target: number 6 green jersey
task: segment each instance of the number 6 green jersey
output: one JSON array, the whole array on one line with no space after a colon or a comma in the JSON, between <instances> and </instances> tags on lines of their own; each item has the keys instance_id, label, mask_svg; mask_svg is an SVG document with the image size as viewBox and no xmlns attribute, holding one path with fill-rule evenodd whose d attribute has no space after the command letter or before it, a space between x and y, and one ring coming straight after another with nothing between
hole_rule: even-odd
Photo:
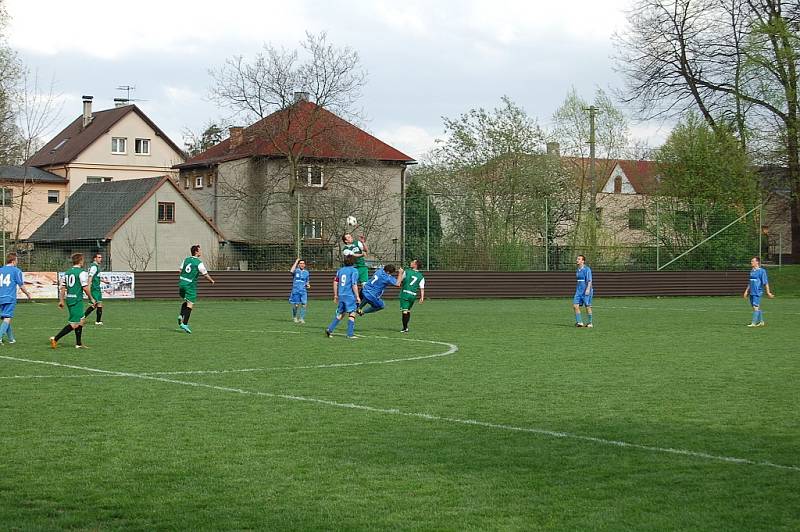
<instances>
[{"instance_id":1,"label":"number 6 green jersey","mask_svg":"<svg viewBox=\"0 0 800 532\"><path fill-rule=\"evenodd\" d=\"M181 266L181 271L179 279L179 287L196 287L198 278L200 274L207 275L207 270L202 261L199 257L190 256L185 259L184 260Z\"/></svg>"}]
</instances>

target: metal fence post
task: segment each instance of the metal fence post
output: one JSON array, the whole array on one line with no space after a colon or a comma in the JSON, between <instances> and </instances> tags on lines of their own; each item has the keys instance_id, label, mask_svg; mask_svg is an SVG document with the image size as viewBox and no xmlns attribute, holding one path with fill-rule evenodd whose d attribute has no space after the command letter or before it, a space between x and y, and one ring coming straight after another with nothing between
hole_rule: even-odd
<instances>
[{"instance_id":1,"label":"metal fence post","mask_svg":"<svg viewBox=\"0 0 800 532\"><path fill-rule=\"evenodd\" d=\"M549 216L548 201L549 200L545 199L545 218L544 216L545 230L544 232L545 236L544 242L545 262L545 271L549 271Z\"/></svg>"},{"instance_id":2,"label":"metal fence post","mask_svg":"<svg viewBox=\"0 0 800 532\"><path fill-rule=\"evenodd\" d=\"M660 223L659 202L657 197L655 201L656 211L656 264L657 268L656 271L660 270Z\"/></svg>"},{"instance_id":3,"label":"metal fence post","mask_svg":"<svg viewBox=\"0 0 800 532\"><path fill-rule=\"evenodd\" d=\"M430 192L426 196L426 260L426 270L430 270Z\"/></svg>"}]
</instances>

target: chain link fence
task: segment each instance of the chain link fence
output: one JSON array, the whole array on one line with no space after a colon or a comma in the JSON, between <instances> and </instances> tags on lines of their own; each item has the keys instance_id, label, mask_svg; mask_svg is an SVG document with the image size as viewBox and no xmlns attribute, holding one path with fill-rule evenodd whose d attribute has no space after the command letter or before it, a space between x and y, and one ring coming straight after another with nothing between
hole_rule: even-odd
<instances>
[{"instance_id":1,"label":"chain link fence","mask_svg":"<svg viewBox=\"0 0 800 532\"><path fill-rule=\"evenodd\" d=\"M342 234L366 237L368 264L373 265L420 260L425 270L472 271L573 271L577 254L583 254L594 269L610 271L715 270L747 268L752 255L780 261L789 239L765 233L765 209L757 202L747 208L618 194L599 195L594 216L585 204L564 204L553 198L482 198L475 195L432 193L416 188L402 198L399 192L371 195L355 189L333 192L305 187L296 191L275 193L256 202L192 194L190 202L169 187L146 192L103 190L99 184L94 191L85 191L50 210L40 209L19 221L24 210L13 204L0 207L3 253L17 251L21 268L30 271L60 271L68 266L71 253L85 253L88 262L95 251L105 254L105 269L121 271L176 270L192 244L201 244L206 265L215 270L287 270L297 256L303 257L313 270L334 269L341 264ZM356 217L357 226L347 225L348 216Z\"/></svg>"}]
</instances>

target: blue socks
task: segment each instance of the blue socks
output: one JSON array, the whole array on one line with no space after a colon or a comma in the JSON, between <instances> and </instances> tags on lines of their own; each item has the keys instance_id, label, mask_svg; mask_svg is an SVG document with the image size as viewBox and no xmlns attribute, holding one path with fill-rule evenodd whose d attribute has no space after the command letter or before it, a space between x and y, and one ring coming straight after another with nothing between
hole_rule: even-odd
<instances>
[{"instance_id":1,"label":"blue socks","mask_svg":"<svg viewBox=\"0 0 800 532\"><path fill-rule=\"evenodd\" d=\"M13 334L12 329L10 324L8 324L7 328L6 333L10 342L15 342L15 338Z\"/></svg>"},{"instance_id":2,"label":"blue socks","mask_svg":"<svg viewBox=\"0 0 800 532\"><path fill-rule=\"evenodd\" d=\"M0 323L0 341L2 341L2 337L7 333L9 333L9 339L13 338L10 333L10 324L4 320L3 320L1 325Z\"/></svg>"},{"instance_id":3,"label":"blue socks","mask_svg":"<svg viewBox=\"0 0 800 532\"><path fill-rule=\"evenodd\" d=\"M579 312L575 314L576 323L581 323L582 321L581 313Z\"/></svg>"},{"instance_id":4,"label":"blue socks","mask_svg":"<svg viewBox=\"0 0 800 532\"><path fill-rule=\"evenodd\" d=\"M291 305L292 313L292 317L295 318L297 317L297 306L293 304Z\"/></svg>"},{"instance_id":5,"label":"blue socks","mask_svg":"<svg viewBox=\"0 0 800 532\"><path fill-rule=\"evenodd\" d=\"M590 325L592 322L592 317L593 317L591 313L588 313L587 316L587 320Z\"/></svg>"},{"instance_id":6,"label":"blue socks","mask_svg":"<svg viewBox=\"0 0 800 532\"><path fill-rule=\"evenodd\" d=\"M364 314L366 314L378 311L380 309L375 308L370 304L368 305L362 309Z\"/></svg>"},{"instance_id":7,"label":"blue socks","mask_svg":"<svg viewBox=\"0 0 800 532\"><path fill-rule=\"evenodd\" d=\"M759 321L759 317L760 311L753 311L752 318L752 322L753 324L757 324Z\"/></svg>"},{"instance_id":8,"label":"blue socks","mask_svg":"<svg viewBox=\"0 0 800 532\"><path fill-rule=\"evenodd\" d=\"M354 334L355 320L353 319L349 319L348 321L347 334L348 337L352 337Z\"/></svg>"},{"instance_id":9,"label":"blue socks","mask_svg":"<svg viewBox=\"0 0 800 532\"><path fill-rule=\"evenodd\" d=\"M300 319L305 320L306 311L306 307L305 305L301 305L299 308Z\"/></svg>"},{"instance_id":10,"label":"blue socks","mask_svg":"<svg viewBox=\"0 0 800 532\"><path fill-rule=\"evenodd\" d=\"M341 320L335 317L334 317L333 321L332 321L327 330L330 332L333 332L338 325L340 321Z\"/></svg>"}]
</instances>

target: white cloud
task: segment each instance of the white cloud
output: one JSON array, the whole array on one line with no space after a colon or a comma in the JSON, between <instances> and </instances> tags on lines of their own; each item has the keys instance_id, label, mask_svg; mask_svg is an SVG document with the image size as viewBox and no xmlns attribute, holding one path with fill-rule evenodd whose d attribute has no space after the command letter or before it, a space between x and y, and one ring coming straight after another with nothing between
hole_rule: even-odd
<instances>
[{"instance_id":1,"label":"white cloud","mask_svg":"<svg viewBox=\"0 0 800 532\"><path fill-rule=\"evenodd\" d=\"M376 134L378 138L415 159L420 160L424 154L433 148L437 137L425 129L414 125L399 125L387 128L380 131Z\"/></svg>"},{"instance_id":2,"label":"white cloud","mask_svg":"<svg viewBox=\"0 0 800 532\"><path fill-rule=\"evenodd\" d=\"M81 2L66 2L62 0L7 0L8 11L12 18L9 40L15 48L40 54L54 55L59 53L74 52L105 59L116 59L142 52L149 53L177 53L189 55L201 54L211 46L224 41L262 42L266 40L296 42L302 38L307 18L302 2L249 2L245 0L229 0L223 4L206 0L188 1L184 0L138 0L132 3L120 3L101 0L88 0Z\"/></svg>"}]
</instances>

